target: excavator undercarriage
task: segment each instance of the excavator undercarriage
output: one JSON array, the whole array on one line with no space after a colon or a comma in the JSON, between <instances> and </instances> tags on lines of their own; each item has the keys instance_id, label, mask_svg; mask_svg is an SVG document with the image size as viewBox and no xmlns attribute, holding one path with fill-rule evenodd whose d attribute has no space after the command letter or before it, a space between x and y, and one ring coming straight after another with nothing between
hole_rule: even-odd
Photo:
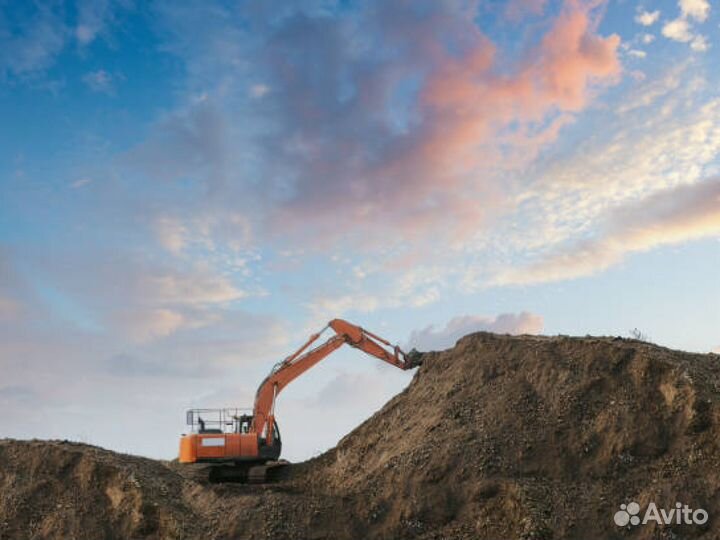
<instances>
[{"instance_id":1,"label":"excavator undercarriage","mask_svg":"<svg viewBox=\"0 0 720 540\"><path fill-rule=\"evenodd\" d=\"M215 464L209 466L208 474L208 478L211 483L219 483L228 482L254 484L260 484L271 483L284 478L287 474L287 467L291 464L285 460L254 463L241 462L222 465Z\"/></svg>"},{"instance_id":2,"label":"excavator undercarriage","mask_svg":"<svg viewBox=\"0 0 720 540\"><path fill-rule=\"evenodd\" d=\"M226 483L249 484L270 484L289 477L291 463L285 460L276 460L278 461L258 462L197 463L184 465L184 476L199 483Z\"/></svg>"}]
</instances>

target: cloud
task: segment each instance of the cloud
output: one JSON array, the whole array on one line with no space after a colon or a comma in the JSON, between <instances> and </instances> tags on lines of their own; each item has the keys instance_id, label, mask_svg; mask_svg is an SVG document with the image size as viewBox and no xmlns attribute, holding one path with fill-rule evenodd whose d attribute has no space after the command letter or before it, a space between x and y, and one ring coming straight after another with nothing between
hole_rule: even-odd
<instances>
[{"instance_id":1,"label":"cloud","mask_svg":"<svg viewBox=\"0 0 720 540\"><path fill-rule=\"evenodd\" d=\"M87 73L82 78L83 82L94 92L109 94L113 94L115 90L115 81L117 77L112 75L103 69Z\"/></svg>"},{"instance_id":2,"label":"cloud","mask_svg":"<svg viewBox=\"0 0 720 540\"><path fill-rule=\"evenodd\" d=\"M527 262L529 257L538 257L562 244L593 233L612 209L666 189L702 180L704 170L711 170L713 161L720 151L720 99L704 97L705 84L702 78L690 76L686 66L680 65L668 70L660 76L638 85L634 91L620 99L616 118L606 118L604 130L597 130L561 159L548 160L539 171L535 183L524 191L515 213L508 217L508 224L499 221L483 246L489 245L501 253L511 251L516 254L503 263L496 260L477 267L488 267L494 264L517 266ZM523 223L522 228L513 227L512 223Z\"/></svg>"},{"instance_id":3,"label":"cloud","mask_svg":"<svg viewBox=\"0 0 720 540\"><path fill-rule=\"evenodd\" d=\"M668 70L659 78L651 80L628 93L623 98L622 103L618 109L618 114L625 114L631 111L648 107L677 90L684 81L684 76L687 70L687 65L680 64Z\"/></svg>"},{"instance_id":4,"label":"cloud","mask_svg":"<svg viewBox=\"0 0 720 540\"><path fill-rule=\"evenodd\" d=\"M362 280L356 278L357 267L352 267L348 270L353 276L352 282L342 287L333 286L327 283L321 284L321 292L313 296L312 301L307 304L311 317L311 326L323 323L331 318L350 313L373 313L381 310L401 308L411 309L430 305L441 299L441 291L447 287L446 273L447 269L441 264L430 264L417 267L389 270L381 266L368 268L369 275Z\"/></svg>"},{"instance_id":5,"label":"cloud","mask_svg":"<svg viewBox=\"0 0 720 540\"><path fill-rule=\"evenodd\" d=\"M650 12L643 10L636 15L635 21L643 26L650 26L657 22L660 16L660 11L658 10Z\"/></svg>"},{"instance_id":6,"label":"cloud","mask_svg":"<svg viewBox=\"0 0 720 540\"><path fill-rule=\"evenodd\" d=\"M662 29L662 34L666 37L673 40L681 42L688 42L693 39L693 35L690 29L690 23L684 19L676 19L665 24Z\"/></svg>"},{"instance_id":7,"label":"cloud","mask_svg":"<svg viewBox=\"0 0 720 540\"><path fill-rule=\"evenodd\" d=\"M271 89L267 85L261 84L253 84L250 89L250 95L254 98L261 98L267 94Z\"/></svg>"},{"instance_id":8,"label":"cloud","mask_svg":"<svg viewBox=\"0 0 720 540\"><path fill-rule=\"evenodd\" d=\"M246 369L250 380L260 381L274 363L288 354L289 338L293 333L284 322L274 317L236 309L225 309L212 311L195 311L181 310L166 315L151 313L144 318L154 325L155 335L127 318L130 329L118 325L115 335L128 336L125 340L113 340L114 352L105 356L106 361L99 368L108 370L113 375L133 377L151 373L176 377L223 377L227 374ZM124 361L117 362L117 355L123 356Z\"/></svg>"},{"instance_id":9,"label":"cloud","mask_svg":"<svg viewBox=\"0 0 720 540\"><path fill-rule=\"evenodd\" d=\"M288 352L288 328L275 318L242 312L227 312L222 319L202 328L176 334L170 339L140 343L128 341L121 332L113 329L101 335L81 334L69 327L53 328L47 318L35 317L32 328L24 325L21 332L6 332L5 325L0 325L0 356L2 360L3 378L0 388L0 402L5 413L0 421L3 436L22 438L68 438L101 445L116 450L168 459L176 456L178 436L184 420L184 410L194 406L251 406L254 388L273 364ZM110 415L127 428L121 432L106 427ZM224 400L220 402L213 396L222 389Z\"/></svg>"},{"instance_id":10,"label":"cloud","mask_svg":"<svg viewBox=\"0 0 720 540\"><path fill-rule=\"evenodd\" d=\"M698 52L705 52L709 49L709 45L706 37L701 35L696 35L693 39L690 45L691 49Z\"/></svg>"},{"instance_id":11,"label":"cloud","mask_svg":"<svg viewBox=\"0 0 720 540\"><path fill-rule=\"evenodd\" d=\"M143 343L158 338L166 337L175 332L188 322L185 316L175 310L162 309L138 310L130 310L115 312L112 317L112 321L115 327L122 330L124 334L129 336L134 342Z\"/></svg>"},{"instance_id":12,"label":"cloud","mask_svg":"<svg viewBox=\"0 0 720 540\"><path fill-rule=\"evenodd\" d=\"M152 230L159 244L171 254L179 256L191 250L204 251L206 259L220 254L223 250L238 255L235 266L245 266L240 256L244 251L246 255L252 250L253 244L251 219L245 214L232 211L226 211L218 208L206 213L197 212L189 216L162 214L155 217L151 225Z\"/></svg>"},{"instance_id":13,"label":"cloud","mask_svg":"<svg viewBox=\"0 0 720 540\"><path fill-rule=\"evenodd\" d=\"M596 233L613 209L675 186L698 181L712 168L720 147L720 101L705 96L706 82L693 71L694 61L688 60L662 72L657 76L635 84L609 107L618 106L616 114L606 114L589 136L573 141L573 147L564 147L559 158L540 160L533 172L534 183L520 191L516 207L455 252L442 251L434 242L431 250L409 250L398 253L393 259L373 258L374 271L363 268L362 284L355 273L358 264L348 263L337 286L337 294L328 294L326 279L321 292L331 300L346 296L342 307L352 311L353 305L364 306L370 312L415 305L412 299L434 301L453 290L476 291L491 285L508 268L522 268ZM417 279L407 293L400 297L401 283L408 271L421 272L429 266L436 267L435 275L427 282ZM608 265L619 263L621 258L607 258Z\"/></svg>"},{"instance_id":14,"label":"cloud","mask_svg":"<svg viewBox=\"0 0 720 540\"><path fill-rule=\"evenodd\" d=\"M137 282L138 290L142 292L144 298L149 298L163 304L196 305L224 303L243 298L246 294L232 284L229 279L200 270L199 272L183 274L176 272L141 276Z\"/></svg>"},{"instance_id":15,"label":"cloud","mask_svg":"<svg viewBox=\"0 0 720 540\"><path fill-rule=\"evenodd\" d=\"M18 258L17 265L25 270L21 276L21 284L13 287L17 290L24 287L23 298L30 297L34 300L33 317L38 310L55 325L71 324L78 330L120 336L135 343L147 343L172 336L179 332L201 328L215 323L226 310L236 308L245 298L258 294L256 286L243 287L243 283L248 280L233 261L226 266L235 270L230 273L220 267L219 259L200 252L200 258L168 256L156 249L153 258L141 258L132 249L120 248L106 249L87 245L82 248L65 247L62 253L47 253L35 254L26 249ZM92 268L92 272L79 272L77 268ZM132 238L129 231L124 230L125 238ZM138 246L141 240L134 239L131 243ZM4 292L0 286L0 298Z\"/></svg>"},{"instance_id":16,"label":"cloud","mask_svg":"<svg viewBox=\"0 0 720 540\"><path fill-rule=\"evenodd\" d=\"M703 22L708 18L710 11L710 3L706 0L679 0L679 5L683 16L695 19L699 22Z\"/></svg>"},{"instance_id":17,"label":"cloud","mask_svg":"<svg viewBox=\"0 0 720 540\"><path fill-rule=\"evenodd\" d=\"M77 4L77 21L73 33L79 45L84 46L88 46L100 35L106 32L108 28L117 22L118 12L129 10L133 5L132 0L79 0Z\"/></svg>"},{"instance_id":18,"label":"cloud","mask_svg":"<svg viewBox=\"0 0 720 540\"><path fill-rule=\"evenodd\" d=\"M467 334L483 331L505 334L537 334L541 332L543 327L543 317L527 312L522 312L518 314L507 313L492 317L469 315L455 317L449 321L443 329L437 329L432 325L412 332L407 346L408 350L414 348L421 351L440 350L449 348L455 345L456 341Z\"/></svg>"},{"instance_id":19,"label":"cloud","mask_svg":"<svg viewBox=\"0 0 720 540\"><path fill-rule=\"evenodd\" d=\"M692 32L692 20L699 22L704 22L709 15L710 9L710 4L705 0L680 0L679 5L681 12L680 17L665 24L662 29L662 34L666 37L673 40L685 43L690 42L691 49L698 52L705 52L709 47L706 36L696 35Z\"/></svg>"},{"instance_id":20,"label":"cloud","mask_svg":"<svg viewBox=\"0 0 720 540\"><path fill-rule=\"evenodd\" d=\"M0 267L0 353L4 369L0 398L11 404L1 430L8 435L73 436L85 424L94 441L121 449L132 439L135 452L174 454L183 409L189 405L230 404L244 395L251 404L255 381L288 352L307 315L326 321L343 312L360 312L367 319L390 320L421 305L424 313L470 269L480 268L492 278L495 267L527 269L580 247L588 261L587 273L651 245L688 240L704 226L688 222L658 225L638 223L619 212L659 193L711 174L720 146L720 105L702 93L714 88L700 77L702 58L657 80L650 69L646 83L631 82L600 100L600 92L621 78L619 38L604 32L603 3L569 1L544 12L542 1L515 2L521 13L512 16L492 7L503 27L485 34L487 2L360 2L352 10L338 4L167 2L149 6L162 53L180 56L184 81L170 80L175 107L157 118L148 140L98 171L82 166L57 179L58 184L82 188L81 170L97 181L83 191L35 189L38 179L8 191L10 204L41 232L36 242L20 242L19 283ZM36 76L72 45L85 60L118 21L111 16L67 11L69 20L49 10L55 24L46 35L24 41L34 22L14 28L9 50L23 53L12 59L0 46L0 68L5 76ZM331 402L345 406L330 420L351 428L347 411L370 405L364 394L348 400L346 390L380 378L389 396L396 388L383 376L348 374L309 390L327 392L320 400L287 401L299 421ZM417 330L429 343L483 328L503 332L539 332L540 317L523 313L488 317L459 317L444 327ZM286 324L242 310L282 310ZM111 413L133 432L119 435L105 420ZM585 271L577 257L567 259L573 277ZM21 399L43 395L42 404L29 411ZM530 20L519 32L503 16ZM267 303L255 298L265 286L273 292ZM553 272L540 268L532 278L554 279ZM47 195L57 194L48 216ZM521 36L506 48L506 35ZM384 402L374 385L371 399ZM299 268L275 270L288 261ZM228 381L222 395L217 380ZM54 31L65 45L52 42Z\"/></svg>"},{"instance_id":21,"label":"cloud","mask_svg":"<svg viewBox=\"0 0 720 540\"><path fill-rule=\"evenodd\" d=\"M448 59L428 81L422 95L430 125L417 157L418 161L430 160L424 168L435 173L438 166L449 168L454 163L468 163L470 171L480 165L471 159L470 153L497 133L497 127L516 122L538 121L552 110L578 111L586 105L591 81L613 80L621 71L616 54L620 39L616 36L601 38L591 32L588 13L577 7L566 7L542 40L538 48L529 52L531 59L510 77L496 77L493 73L496 52L494 46L483 39L460 60Z\"/></svg>"},{"instance_id":22,"label":"cloud","mask_svg":"<svg viewBox=\"0 0 720 540\"><path fill-rule=\"evenodd\" d=\"M642 43L644 44L648 44L652 43L655 39L655 35L646 33L641 36Z\"/></svg>"},{"instance_id":23,"label":"cloud","mask_svg":"<svg viewBox=\"0 0 720 540\"><path fill-rule=\"evenodd\" d=\"M235 156L230 143L231 137L228 119L212 100L202 100L167 115L156 122L155 128L148 140L130 151L124 157L124 161L131 168L142 172L154 181L167 181L181 179L210 179L208 188L215 189L227 185L228 180L235 177L234 170L243 170L239 160L246 156L241 148Z\"/></svg>"},{"instance_id":24,"label":"cloud","mask_svg":"<svg viewBox=\"0 0 720 540\"><path fill-rule=\"evenodd\" d=\"M176 218L161 216L154 222L154 229L159 242L165 249L174 254L180 254L186 246L186 237L188 232L182 221Z\"/></svg>"},{"instance_id":25,"label":"cloud","mask_svg":"<svg viewBox=\"0 0 720 540\"><path fill-rule=\"evenodd\" d=\"M5 10L0 11L0 72L4 75L26 76L48 68L53 62L65 45L68 31L61 10L52 4L44 3L34 3L31 9L21 11L17 19L11 22L5 15Z\"/></svg>"},{"instance_id":26,"label":"cloud","mask_svg":"<svg viewBox=\"0 0 720 540\"><path fill-rule=\"evenodd\" d=\"M93 182L93 178L84 177L76 180L71 183L70 186L73 189L79 189Z\"/></svg>"},{"instance_id":27,"label":"cloud","mask_svg":"<svg viewBox=\"0 0 720 540\"><path fill-rule=\"evenodd\" d=\"M138 260L136 248L144 244L135 240L104 250L86 240L81 246L64 244L56 251L46 246L38 256L29 245L20 250L0 246L0 297L10 302L0 302L0 357L3 371L0 398L6 414L1 424L4 436L16 437L77 438L116 449L167 458L174 456L184 410L193 405L213 405L201 398L224 384L241 386L242 380L259 381L276 361L287 354L289 329L276 317L247 312L234 304L240 289L212 268L201 268L180 260L166 267L157 260L163 253L155 250L152 261ZM111 414L126 424L134 442L129 445L115 430L104 430L104 418ZM96 324L89 328L75 324L74 311L86 312ZM48 300L46 290L60 291ZM28 413L27 401L36 404ZM102 233L103 246L110 235ZM123 229L124 241L131 231Z\"/></svg>"},{"instance_id":28,"label":"cloud","mask_svg":"<svg viewBox=\"0 0 720 540\"><path fill-rule=\"evenodd\" d=\"M648 55L645 51L633 49L629 49L631 50L628 50L628 55L633 57L642 59L646 57Z\"/></svg>"},{"instance_id":29,"label":"cloud","mask_svg":"<svg viewBox=\"0 0 720 540\"><path fill-rule=\"evenodd\" d=\"M545 32L528 41L523 49L506 54L475 24L479 3L436 3L367 2L355 10L319 10L291 5L269 18L267 10L257 7L241 12L259 29L250 40L235 14L195 3L178 10L173 3L159 6L163 26L172 39L165 48L183 57L190 75L187 85L190 96L204 95L202 102L188 98L188 104L161 122L153 136L128 157L152 178L192 180L227 199L233 198L255 217L254 224L274 241L289 243L312 234L325 245L352 236L357 250L375 250L378 242L389 242L388 229L397 242L422 242L430 230L456 242L482 228L507 202L507 186L496 174L511 161L506 154L528 158L553 141L574 115L589 105L598 89L617 81L622 69L616 55L620 37L598 35L600 12L597 3L566 1L560 14L544 16ZM200 19L206 32L186 31ZM257 64L237 63L237 58L258 58Z\"/></svg>"},{"instance_id":30,"label":"cloud","mask_svg":"<svg viewBox=\"0 0 720 540\"><path fill-rule=\"evenodd\" d=\"M74 39L82 46L88 45L100 34L116 23L119 13L126 11L132 7L132 0L80 0L76 5L77 25L73 27L67 16L68 10L64 9L63 2L30 2L22 9L12 10L12 18L7 10L0 11L0 75L27 78L42 76L43 72L52 67L58 57Z\"/></svg>"},{"instance_id":31,"label":"cloud","mask_svg":"<svg viewBox=\"0 0 720 540\"><path fill-rule=\"evenodd\" d=\"M647 251L660 246L676 244L704 238L720 236L720 179L714 178L703 181L666 190L617 208L608 215L599 235L593 239L573 243L531 265L525 267L508 269L499 274L494 281L496 285L519 284L530 284L564 280L595 274L619 262L628 254Z\"/></svg>"},{"instance_id":32,"label":"cloud","mask_svg":"<svg viewBox=\"0 0 720 540\"><path fill-rule=\"evenodd\" d=\"M335 297L320 297L313 300L309 307L311 312L315 313L316 318L329 320L336 316L351 312L367 313L375 311L381 307L390 307L379 297L374 295L360 294L346 294Z\"/></svg>"}]
</instances>

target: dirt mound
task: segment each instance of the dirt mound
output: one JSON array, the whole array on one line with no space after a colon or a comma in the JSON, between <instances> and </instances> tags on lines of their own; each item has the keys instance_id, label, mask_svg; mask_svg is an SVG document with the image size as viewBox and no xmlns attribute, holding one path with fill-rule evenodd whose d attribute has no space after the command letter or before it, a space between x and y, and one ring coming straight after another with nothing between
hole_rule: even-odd
<instances>
[{"instance_id":1,"label":"dirt mound","mask_svg":"<svg viewBox=\"0 0 720 540\"><path fill-rule=\"evenodd\" d=\"M452 350L423 354L423 362L409 387L322 457L291 467L287 478L270 486L212 485L200 480L194 468L117 454L92 447L68 443L7 441L0 443L0 538L173 538L322 539L561 538L582 539L720 538L720 357L679 352L636 341L606 338L511 337L480 333L464 337ZM703 524L616 526L612 516L629 501L669 510L678 502L706 510L710 518Z\"/></svg>"},{"instance_id":2,"label":"dirt mound","mask_svg":"<svg viewBox=\"0 0 720 540\"><path fill-rule=\"evenodd\" d=\"M0 538L135 538L154 537L175 538L194 533L196 529L186 508L175 497L182 489L182 479L172 473L161 463L153 460L119 454L88 445L66 442L28 441L0 441Z\"/></svg>"}]
</instances>

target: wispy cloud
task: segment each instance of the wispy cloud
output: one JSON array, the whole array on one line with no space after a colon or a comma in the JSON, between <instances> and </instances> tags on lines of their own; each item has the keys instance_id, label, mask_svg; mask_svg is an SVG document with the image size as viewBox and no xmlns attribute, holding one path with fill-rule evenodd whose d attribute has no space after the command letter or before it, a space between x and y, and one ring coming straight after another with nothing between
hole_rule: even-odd
<instances>
[{"instance_id":1,"label":"wispy cloud","mask_svg":"<svg viewBox=\"0 0 720 540\"><path fill-rule=\"evenodd\" d=\"M691 49L698 52L706 52L710 47L708 40L705 36L701 35L696 35L693 39L690 44Z\"/></svg>"},{"instance_id":2,"label":"wispy cloud","mask_svg":"<svg viewBox=\"0 0 720 540\"><path fill-rule=\"evenodd\" d=\"M710 167L720 150L720 132L714 120L720 117L720 100L712 99L689 106L685 100L697 95L703 87L702 80L696 80L694 85L687 81L683 83L683 92L652 94L657 87L652 80L640 86L638 105L649 102L653 104L632 109L635 121L629 124L627 114L631 99L623 107L616 121L606 124L606 130L585 141L570 157L549 163L534 186L524 192L521 200L520 215L514 217L530 224L522 232L533 230L533 235L521 234L520 239L525 250L547 247L591 232L607 212L620 205L627 204L668 188L696 182L702 179L704 167ZM505 233L505 245L513 242ZM670 72L669 78L677 77Z\"/></svg>"},{"instance_id":3,"label":"wispy cloud","mask_svg":"<svg viewBox=\"0 0 720 540\"><path fill-rule=\"evenodd\" d=\"M629 254L645 251L659 246L676 244L720 235L720 179L715 178L689 185L684 185L658 193L634 203L619 207L607 216L599 234L596 238L571 244L527 267L508 269L496 276L494 284L528 284L564 280L595 274L617 263Z\"/></svg>"},{"instance_id":4,"label":"wispy cloud","mask_svg":"<svg viewBox=\"0 0 720 540\"><path fill-rule=\"evenodd\" d=\"M651 12L643 10L636 15L635 20L637 23L643 26L652 26L656 22L657 22L660 16L660 11L656 10Z\"/></svg>"},{"instance_id":5,"label":"wispy cloud","mask_svg":"<svg viewBox=\"0 0 720 540\"><path fill-rule=\"evenodd\" d=\"M169 336L184 326L187 322L186 317L181 313L168 309L161 308L157 309L121 311L113 313L112 324L133 340L142 343L158 338Z\"/></svg>"},{"instance_id":6,"label":"wispy cloud","mask_svg":"<svg viewBox=\"0 0 720 540\"><path fill-rule=\"evenodd\" d=\"M710 11L710 3L706 0L679 0L679 5L683 16L688 17L700 22L704 22L708 18Z\"/></svg>"},{"instance_id":7,"label":"wispy cloud","mask_svg":"<svg viewBox=\"0 0 720 540\"><path fill-rule=\"evenodd\" d=\"M180 219L167 216L161 216L155 220L154 226L154 230L157 236L159 242L163 248L176 255L181 253L187 244L188 231L185 225Z\"/></svg>"},{"instance_id":8,"label":"wispy cloud","mask_svg":"<svg viewBox=\"0 0 720 540\"><path fill-rule=\"evenodd\" d=\"M48 68L65 45L69 31L65 22L62 10L56 5L45 3L37 3L27 12L17 20L11 22L7 17L5 9L0 9L0 72L5 76L28 76Z\"/></svg>"},{"instance_id":9,"label":"wispy cloud","mask_svg":"<svg viewBox=\"0 0 720 540\"><path fill-rule=\"evenodd\" d=\"M118 76L111 74L103 69L87 73L83 76L82 80L92 91L107 94L114 94L115 90L115 83L118 78Z\"/></svg>"},{"instance_id":10,"label":"wispy cloud","mask_svg":"<svg viewBox=\"0 0 720 540\"><path fill-rule=\"evenodd\" d=\"M684 43L690 42L691 49L698 52L704 52L708 50L709 44L706 36L694 33L693 28L693 21L700 23L707 21L710 11L710 3L706 0L679 0L680 13L679 17L666 23L662 29L662 34L666 37L672 40Z\"/></svg>"},{"instance_id":11,"label":"wispy cloud","mask_svg":"<svg viewBox=\"0 0 720 540\"><path fill-rule=\"evenodd\" d=\"M79 0L77 7L77 19L73 33L78 43L82 46L86 46L90 44L100 35L115 21L117 11L121 9L125 10L132 7L133 0Z\"/></svg>"},{"instance_id":12,"label":"wispy cloud","mask_svg":"<svg viewBox=\"0 0 720 540\"><path fill-rule=\"evenodd\" d=\"M93 179L88 177L83 177L76 180L74 180L69 186L73 189L79 189L83 187L88 185L93 182Z\"/></svg>"},{"instance_id":13,"label":"wispy cloud","mask_svg":"<svg viewBox=\"0 0 720 540\"><path fill-rule=\"evenodd\" d=\"M681 42L690 42L693 38L690 23L685 19L676 19L669 22L662 27L662 34L666 37L673 40Z\"/></svg>"},{"instance_id":14,"label":"wispy cloud","mask_svg":"<svg viewBox=\"0 0 720 540\"><path fill-rule=\"evenodd\" d=\"M99 35L115 24L118 13L132 8L133 0L79 0L76 7L77 23L73 24L62 2L41 2L27 3L25 9L10 10L3 6L0 10L0 75L25 78L42 76L43 72L53 66L59 54L70 45L76 42L82 46L89 45Z\"/></svg>"}]
</instances>

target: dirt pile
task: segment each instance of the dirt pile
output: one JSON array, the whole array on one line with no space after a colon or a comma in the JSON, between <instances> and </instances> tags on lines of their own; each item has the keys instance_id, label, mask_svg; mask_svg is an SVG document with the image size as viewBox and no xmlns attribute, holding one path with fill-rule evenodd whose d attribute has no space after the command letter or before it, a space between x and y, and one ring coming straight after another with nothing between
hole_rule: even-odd
<instances>
[{"instance_id":1,"label":"dirt pile","mask_svg":"<svg viewBox=\"0 0 720 540\"><path fill-rule=\"evenodd\" d=\"M269 486L212 485L200 480L192 468L117 454L87 446L68 443L7 441L0 443L0 538L162 538L333 539L368 538L399 539L506 539L720 538L720 357L679 352L636 341L607 338L510 337L481 333L464 337L452 350L427 353L410 386L323 456L291 467L286 478ZM707 523L619 527L612 521L621 504L636 501L644 510L651 501L669 511L678 501L709 512Z\"/></svg>"},{"instance_id":2,"label":"dirt pile","mask_svg":"<svg viewBox=\"0 0 720 540\"><path fill-rule=\"evenodd\" d=\"M0 538L133 538L156 537L178 538L198 531L188 515L187 508L177 496L183 489L183 479L177 475L170 474L166 466L154 460L119 454L83 444L51 441L0 441Z\"/></svg>"}]
</instances>

